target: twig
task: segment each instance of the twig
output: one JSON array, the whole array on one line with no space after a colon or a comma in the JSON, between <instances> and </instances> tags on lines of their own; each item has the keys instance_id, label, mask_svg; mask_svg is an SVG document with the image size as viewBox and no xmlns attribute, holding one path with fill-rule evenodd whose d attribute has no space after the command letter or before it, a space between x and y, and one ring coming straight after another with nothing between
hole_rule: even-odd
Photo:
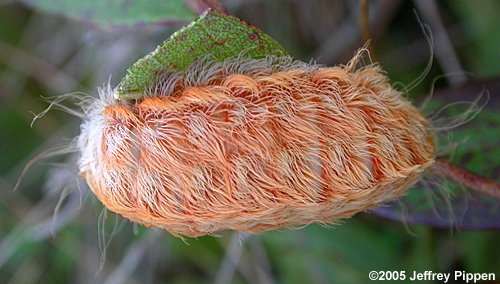
<instances>
[{"instance_id":1,"label":"twig","mask_svg":"<svg viewBox=\"0 0 500 284\"><path fill-rule=\"evenodd\" d=\"M50 237L55 232L59 230L65 225L73 220L79 211L79 207L78 205L80 198L77 192L71 194L70 201L63 209L55 223L52 216L45 217L50 210L54 201L53 196L46 194L42 200L32 209L26 214L22 220L18 222L16 226L6 235L0 240L0 268L20 249L23 244L39 242Z\"/></svg>"},{"instance_id":2,"label":"twig","mask_svg":"<svg viewBox=\"0 0 500 284\"><path fill-rule=\"evenodd\" d=\"M328 65L331 64L338 64L338 60L342 57L347 55L350 59L352 56L352 51L358 48L362 39L359 27L359 19L353 15L348 17L348 19L342 22L331 35L323 40L321 46L314 52L313 57L317 58L321 58L321 63ZM388 0L384 0L382 1L375 1L372 20L373 34L374 38L383 33L402 1ZM356 7L355 14L358 15L358 7ZM354 1L347 3L355 3Z\"/></svg>"},{"instance_id":3,"label":"twig","mask_svg":"<svg viewBox=\"0 0 500 284\"><path fill-rule=\"evenodd\" d=\"M225 8L222 3L218 0L201 0L205 5L212 9L217 10L224 13L228 13L227 12Z\"/></svg>"},{"instance_id":4,"label":"twig","mask_svg":"<svg viewBox=\"0 0 500 284\"><path fill-rule=\"evenodd\" d=\"M0 42L0 61L8 63L10 68L23 74L30 75L36 80L51 90L55 93L64 93L72 89L76 86L80 86L78 81L67 74L58 70L58 69L42 59L34 55L12 46L3 42Z\"/></svg>"},{"instance_id":5,"label":"twig","mask_svg":"<svg viewBox=\"0 0 500 284\"><path fill-rule=\"evenodd\" d=\"M208 9L216 10L221 12L225 14L227 14L227 10L225 8L219 0L186 0L186 3L195 11L199 14L200 14L207 10Z\"/></svg>"},{"instance_id":6,"label":"twig","mask_svg":"<svg viewBox=\"0 0 500 284\"><path fill-rule=\"evenodd\" d=\"M244 250L244 246L249 236L245 234L241 233L235 232L232 236L227 248L226 249L226 254L222 261L215 280L214 283L220 284L231 283L239 263Z\"/></svg>"},{"instance_id":7,"label":"twig","mask_svg":"<svg viewBox=\"0 0 500 284\"><path fill-rule=\"evenodd\" d=\"M147 233L147 235L140 240L134 243L128 247L119 265L118 264L103 283L125 283L127 279L130 279L132 274L137 268L141 263L145 257L145 254L151 249L151 245L158 242L162 232L161 230L152 230Z\"/></svg>"},{"instance_id":8,"label":"twig","mask_svg":"<svg viewBox=\"0 0 500 284\"><path fill-rule=\"evenodd\" d=\"M464 169L456 166L442 159L436 159L435 163L431 166L431 170L438 175L449 180L462 184L469 188L477 191L500 199L500 184L495 181L495 180L475 174Z\"/></svg>"},{"instance_id":9,"label":"twig","mask_svg":"<svg viewBox=\"0 0 500 284\"><path fill-rule=\"evenodd\" d=\"M363 42L368 42L371 40L371 36L369 22L369 4L368 0L362 0L361 3L360 25L361 29L362 37ZM369 44L367 48L369 49L371 59L375 62L378 62L375 51L373 47L373 44Z\"/></svg>"},{"instance_id":10,"label":"twig","mask_svg":"<svg viewBox=\"0 0 500 284\"><path fill-rule=\"evenodd\" d=\"M438 3L434 0L421 0L415 1L413 1L418 10L429 24L431 29L435 31L436 46L436 56L445 73L454 73L454 76L448 76L447 79L451 85L459 85L467 81L466 73L462 66L458 57L454 50L453 45L440 17Z\"/></svg>"},{"instance_id":11,"label":"twig","mask_svg":"<svg viewBox=\"0 0 500 284\"><path fill-rule=\"evenodd\" d=\"M260 235L259 237L254 237L250 239L250 247L253 258L253 262L258 279L258 283L274 283L278 282L273 279L271 264L268 256L266 252L266 248L265 248L262 243Z\"/></svg>"}]
</instances>

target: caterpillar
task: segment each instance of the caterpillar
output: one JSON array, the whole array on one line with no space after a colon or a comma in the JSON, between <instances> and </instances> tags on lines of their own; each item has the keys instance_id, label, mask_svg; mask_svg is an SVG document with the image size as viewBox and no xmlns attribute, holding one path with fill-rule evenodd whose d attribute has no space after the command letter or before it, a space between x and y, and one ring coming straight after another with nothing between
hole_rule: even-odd
<instances>
[{"instance_id":1,"label":"caterpillar","mask_svg":"<svg viewBox=\"0 0 500 284\"><path fill-rule=\"evenodd\" d=\"M100 89L100 97L88 105L78 142L80 152L79 169L97 198L110 210L142 225L162 228L176 236L196 237L228 230L257 233L284 227L297 227L316 222L328 224L401 197L434 162L436 154L434 139L427 120L400 92L392 88L388 78L376 63L359 68L360 52L348 64L330 67L300 62L285 56L250 59L241 56L220 62L200 59L182 73L163 74L140 99L129 101L114 99L117 90L110 87Z\"/></svg>"}]
</instances>

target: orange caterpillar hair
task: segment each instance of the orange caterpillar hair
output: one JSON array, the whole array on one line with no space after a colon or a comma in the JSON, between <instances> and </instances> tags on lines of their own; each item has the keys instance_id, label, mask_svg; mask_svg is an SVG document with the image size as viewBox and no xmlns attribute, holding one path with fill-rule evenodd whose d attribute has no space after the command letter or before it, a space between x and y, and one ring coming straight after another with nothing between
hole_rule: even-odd
<instances>
[{"instance_id":1,"label":"orange caterpillar hair","mask_svg":"<svg viewBox=\"0 0 500 284\"><path fill-rule=\"evenodd\" d=\"M416 108L390 85L387 78L378 66L372 65L356 69L357 55L348 65L328 68L293 61L288 58L271 58L256 60L238 58L221 63L198 62L185 73L166 76L151 88L144 98L134 102L119 101L112 98L115 91L109 88L101 91L101 99L91 105L79 139L81 173L97 197L109 209L135 222L164 229L177 236L201 236L227 229L255 233L285 227L293 227L316 222L329 223L401 197L409 187L418 181L423 171L434 162L435 148L428 122Z\"/></svg>"}]
</instances>

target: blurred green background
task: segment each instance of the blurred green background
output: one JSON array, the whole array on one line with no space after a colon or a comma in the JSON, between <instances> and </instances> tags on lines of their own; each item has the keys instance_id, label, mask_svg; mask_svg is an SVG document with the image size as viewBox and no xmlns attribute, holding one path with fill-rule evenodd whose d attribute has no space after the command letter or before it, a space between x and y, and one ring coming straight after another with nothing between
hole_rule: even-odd
<instances>
[{"instance_id":1,"label":"blurred green background","mask_svg":"<svg viewBox=\"0 0 500 284\"><path fill-rule=\"evenodd\" d=\"M174 7L176 14L165 11L166 19L151 18L157 25L135 21L113 25L105 21L90 21L91 11L85 11L83 20L44 12L18 1L0 1L0 283L335 283L368 283L368 272L374 270L406 271L408 276L414 271L451 272L461 270L468 272L496 272L500 278L500 239L498 231L471 231L461 228L460 217L478 198L459 188L454 194L470 199L466 206L456 204L454 197L431 196L426 200L436 207L446 207L448 202L458 207L451 216L454 227L443 228L392 221L366 212L327 228L313 224L300 230L283 230L251 236L229 232L213 237L180 240L163 231L141 228L105 210L90 192L84 181L78 177L75 156L57 157L43 160L30 169L16 192L12 190L25 165L44 150L70 142L79 132L79 119L54 109L30 126L34 114L44 110L48 104L40 98L80 91L96 96L96 88L109 81L116 86L128 67L190 20L189 3ZM427 114L451 102L475 100L484 89L489 89L489 102L473 121L452 131L440 133L440 151L456 164L498 180L500 169L499 67L500 63L500 1L398 1L378 0L369 2L370 26L378 59L393 81L406 86L422 73L430 57L430 49L414 12L432 29L434 42L434 63L424 80L406 94L417 103L423 102L435 85L432 102L424 110ZM360 1L306 0L227 0L222 2L231 13L257 26L280 42L297 59L329 65L345 63L363 43L359 29ZM417 186L402 203L401 207L412 206L412 194L422 189ZM459 115L465 108L450 108L444 115Z\"/></svg>"}]
</instances>

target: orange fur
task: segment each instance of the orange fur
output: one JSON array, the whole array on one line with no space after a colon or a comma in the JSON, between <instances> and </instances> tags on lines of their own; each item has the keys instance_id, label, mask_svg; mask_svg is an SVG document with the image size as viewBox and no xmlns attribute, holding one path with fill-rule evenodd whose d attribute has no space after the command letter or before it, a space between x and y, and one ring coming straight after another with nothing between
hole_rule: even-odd
<instances>
[{"instance_id":1,"label":"orange fur","mask_svg":"<svg viewBox=\"0 0 500 284\"><path fill-rule=\"evenodd\" d=\"M400 198L420 177L422 172L434 162L435 148L428 122L413 105L393 89L379 67L374 65L354 70L355 62L345 66L325 68L293 62L283 63L277 68L265 61L243 62L248 70L235 70L233 65L216 63L197 66L201 79L189 72L168 82L159 82L146 97L134 103L102 102L93 108L82 128L80 169L93 191L108 209L141 224L163 228L173 234L195 237L228 229L255 233L285 227L293 227L316 222L329 223L386 202Z\"/></svg>"}]
</instances>

